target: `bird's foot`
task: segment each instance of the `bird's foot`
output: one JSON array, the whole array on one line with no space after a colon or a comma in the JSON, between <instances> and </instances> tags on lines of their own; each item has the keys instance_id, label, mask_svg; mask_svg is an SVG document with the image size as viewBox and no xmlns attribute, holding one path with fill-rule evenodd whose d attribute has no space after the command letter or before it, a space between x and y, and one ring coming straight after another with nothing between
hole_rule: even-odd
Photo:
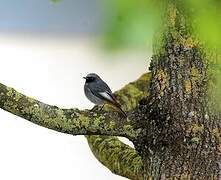
<instances>
[{"instance_id":1,"label":"bird's foot","mask_svg":"<svg viewBox=\"0 0 221 180\"><path fill-rule=\"evenodd\" d=\"M103 107L98 108L100 107L96 105L96 106L93 107L90 111L90 112L101 111L103 110L104 105L101 106Z\"/></svg>"}]
</instances>

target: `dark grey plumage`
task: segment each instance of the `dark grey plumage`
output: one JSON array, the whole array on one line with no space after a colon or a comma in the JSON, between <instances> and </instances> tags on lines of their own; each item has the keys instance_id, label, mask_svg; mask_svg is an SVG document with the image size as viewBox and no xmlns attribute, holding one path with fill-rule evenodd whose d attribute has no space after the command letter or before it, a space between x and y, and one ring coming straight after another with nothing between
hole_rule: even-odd
<instances>
[{"instance_id":1,"label":"dark grey plumage","mask_svg":"<svg viewBox=\"0 0 221 180\"><path fill-rule=\"evenodd\" d=\"M107 103L117 108L125 117L127 116L125 112L122 110L120 105L116 100L113 95L111 90L107 84L96 74L95 73L91 73L84 77L86 80L84 87L84 91L86 96L89 100L95 104L100 105L106 103Z\"/></svg>"}]
</instances>

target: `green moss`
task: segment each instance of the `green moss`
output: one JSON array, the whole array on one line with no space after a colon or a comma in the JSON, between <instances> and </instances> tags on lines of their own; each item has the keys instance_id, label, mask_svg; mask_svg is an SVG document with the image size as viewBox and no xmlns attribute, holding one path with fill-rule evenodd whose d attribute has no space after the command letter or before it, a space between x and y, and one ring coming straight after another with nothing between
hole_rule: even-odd
<instances>
[{"instance_id":1,"label":"green moss","mask_svg":"<svg viewBox=\"0 0 221 180\"><path fill-rule=\"evenodd\" d=\"M191 140L192 143L196 143L196 144L200 143L201 139L200 137L193 137Z\"/></svg>"},{"instance_id":2,"label":"green moss","mask_svg":"<svg viewBox=\"0 0 221 180\"><path fill-rule=\"evenodd\" d=\"M27 97L28 102L32 103L36 102L36 100L30 97Z\"/></svg>"},{"instance_id":3,"label":"green moss","mask_svg":"<svg viewBox=\"0 0 221 180\"><path fill-rule=\"evenodd\" d=\"M92 151L94 154L98 159L100 161L114 173L127 177L130 179L137 179L138 174L139 175L141 176L142 168L142 163L141 158L134 149L125 144L118 140L119 139L114 137L100 136L87 136L88 142Z\"/></svg>"},{"instance_id":4,"label":"green moss","mask_svg":"<svg viewBox=\"0 0 221 180\"><path fill-rule=\"evenodd\" d=\"M32 122L50 129L75 135L80 134L84 134L94 132L106 135L113 133L113 135L119 135L128 136L130 138L134 138L138 136L141 131L141 129L134 130L131 125L122 126L123 122L118 124L111 119L107 113L102 114L98 112L96 113L91 113L86 110L84 112L77 109L64 109L42 103L32 98L24 96L13 89L2 85L1 90L1 97L2 108L12 113L20 116ZM117 138L111 138L106 141L99 136L91 141L93 146L95 146L95 151L103 152L99 156L107 162L104 163L114 162L109 164L109 167L113 165L112 171L117 173L126 175L129 173L131 177L140 167L139 155L137 155L135 150L117 140ZM119 97L120 101L122 96L125 99L122 104L127 106L129 110L135 107L140 99L148 94L145 92L148 86L149 74L144 74L135 82L131 83L119 92ZM109 106L105 106L107 110L111 110ZM129 121L125 121L125 123L129 123Z\"/></svg>"},{"instance_id":5,"label":"green moss","mask_svg":"<svg viewBox=\"0 0 221 180\"><path fill-rule=\"evenodd\" d=\"M109 109L112 108L112 106L111 108L109 104L105 104L102 109L107 112L111 110Z\"/></svg>"},{"instance_id":6,"label":"green moss","mask_svg":"<svg viewBox=\"0 0 221 180\"><path fill-rule=\"evenodd\" d=\"M6 95L10 97L13 97L14 93L12 88L7 87L7 94Z\"/></svg>"},{"instance_id":7,"label":"green moss","mask_svg":"<svg viewBox=\"0 0 221 180\"><path fill-rule=\"evenodd\" d=\"M15 93L14 99L16 100L14 101L19 101L21 99L22 95L19 93Z\"/></svg>"},{"instance_id":8,"label":"green moss","mask_svg":"<svg viewBox=\"0 0 221 180\"><path fill-rule=\"evenodd\" d=\"M81 126L82 128L82 126L86 128L88 128L90 122L89 118L83 115L82 114L79 118L79 123Z\"/></svg>"},{"instance_id":9,"label":"green moss","mask_svg":"<svg viewBox=\"0 0 221 180\"><path fill-rule=\"evenodd\" d=\"M143 81L148 82L150 79L150 73L144 73L139 79L139 81Z\"/></svg>"},{"instance_id":10,"label":"green moss","mask_svg":"<svg viewBox=\"0 0 221 180\"><path fill-rule=\"evenodd\" d=\"M108 123L103 124L106 125L104 127L106 131L110 131L114 130L115 126L116 128L116 123L113 121L111 121Z\"/></svg>"},{"instance_id":11,"label":"green moss","mask_svg":"<svg viewBox=\"0 0 221 180\"><path fill-rule=\"evenodd\" d=\"M131 84L125 86L123 91L120 93L119 94L119 95L124 103L125 101L126 103L127 104L123 104L124 110L126 110L126 111L135 107L136 107L137 103L139 97L143 96L143 92L141 91L133 85Z\"/></svg>"},{"instance_id":12,"label":"green moss","mask_svg":"<svg viewBox=\"0 0 221 180\"><path fill-rule=\"evenodd\" d=\"M144 93L142 92L137 88L134 86L130 84L125 87L125 92L126 90L129 95L130 93L130 96L135 98L142 95Z\"/></svg>"},{"instance_id":13,"label":"green moss","mask_svg":"<svg viewBox=\"0 0 221 180\"><path fill-rule=\"evenodd\" d=\"M92 132L96 132L99 126L101 126L103 122L104 117L101 115L97 115L99 116L94 116L93 118L93 122L94 123L90 124L90 129Z\"/></svg>"},{"instance_id":14,"label":"green moss","mask_svg":"<svg viewBox=\"0 0 221 180\"><path fill-rule=\"evenodd\" d=\"M98 127L99 125L100 127L100 123L101 124L104 122L105 116L100 114L96 116L94 120L94 123L93 124Z\"/></svg>"},{"instance_id":15,"label":"green moss","mask_svg":"<svg viewBox=\"0 0 221 180\"><path fill-rule=\"evenodd\" d=\"M123 128L125 132L125 135L126 133L129 137L133 137L134 138L138 136L141 131L141 129L134 130L132 126L130 125L124 125Z\"/></svg>"}]
</instances>

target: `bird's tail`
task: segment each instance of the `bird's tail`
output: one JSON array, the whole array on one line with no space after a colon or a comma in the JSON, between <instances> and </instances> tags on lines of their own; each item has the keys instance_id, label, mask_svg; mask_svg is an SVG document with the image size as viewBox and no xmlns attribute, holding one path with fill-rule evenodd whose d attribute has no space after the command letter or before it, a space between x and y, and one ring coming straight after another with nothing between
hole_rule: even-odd
<instances>
[{"instance_id":1,"label":"bird's tail","mask_svg":"<svg viewBox=\"0 0 221 180\"><path fill-rule=\"evenodd\" d=\"M122 109L120 104L114 99L114 101L110 103L112 106L116 107L119 112L120 112L126 119L127 115Z\"/></svg>"}]
</instances>

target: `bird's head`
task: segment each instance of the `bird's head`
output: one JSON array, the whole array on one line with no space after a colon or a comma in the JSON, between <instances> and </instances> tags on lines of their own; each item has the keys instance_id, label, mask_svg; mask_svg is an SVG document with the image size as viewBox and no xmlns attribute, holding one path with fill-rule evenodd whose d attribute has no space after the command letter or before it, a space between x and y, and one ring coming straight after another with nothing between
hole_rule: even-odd
<instances>
[{"instance_id":1,"label":"bird's head","mask_svg":"<svg viewBox=\"0 0 221 180\"><path fill-rule=\"evenodd\" d=\"M88 74L86 77L82 77L85 79L86 79L86 83L89 83L98 81L100 78L97 74L93 73Z\"/></svg>"}]
</instances>

